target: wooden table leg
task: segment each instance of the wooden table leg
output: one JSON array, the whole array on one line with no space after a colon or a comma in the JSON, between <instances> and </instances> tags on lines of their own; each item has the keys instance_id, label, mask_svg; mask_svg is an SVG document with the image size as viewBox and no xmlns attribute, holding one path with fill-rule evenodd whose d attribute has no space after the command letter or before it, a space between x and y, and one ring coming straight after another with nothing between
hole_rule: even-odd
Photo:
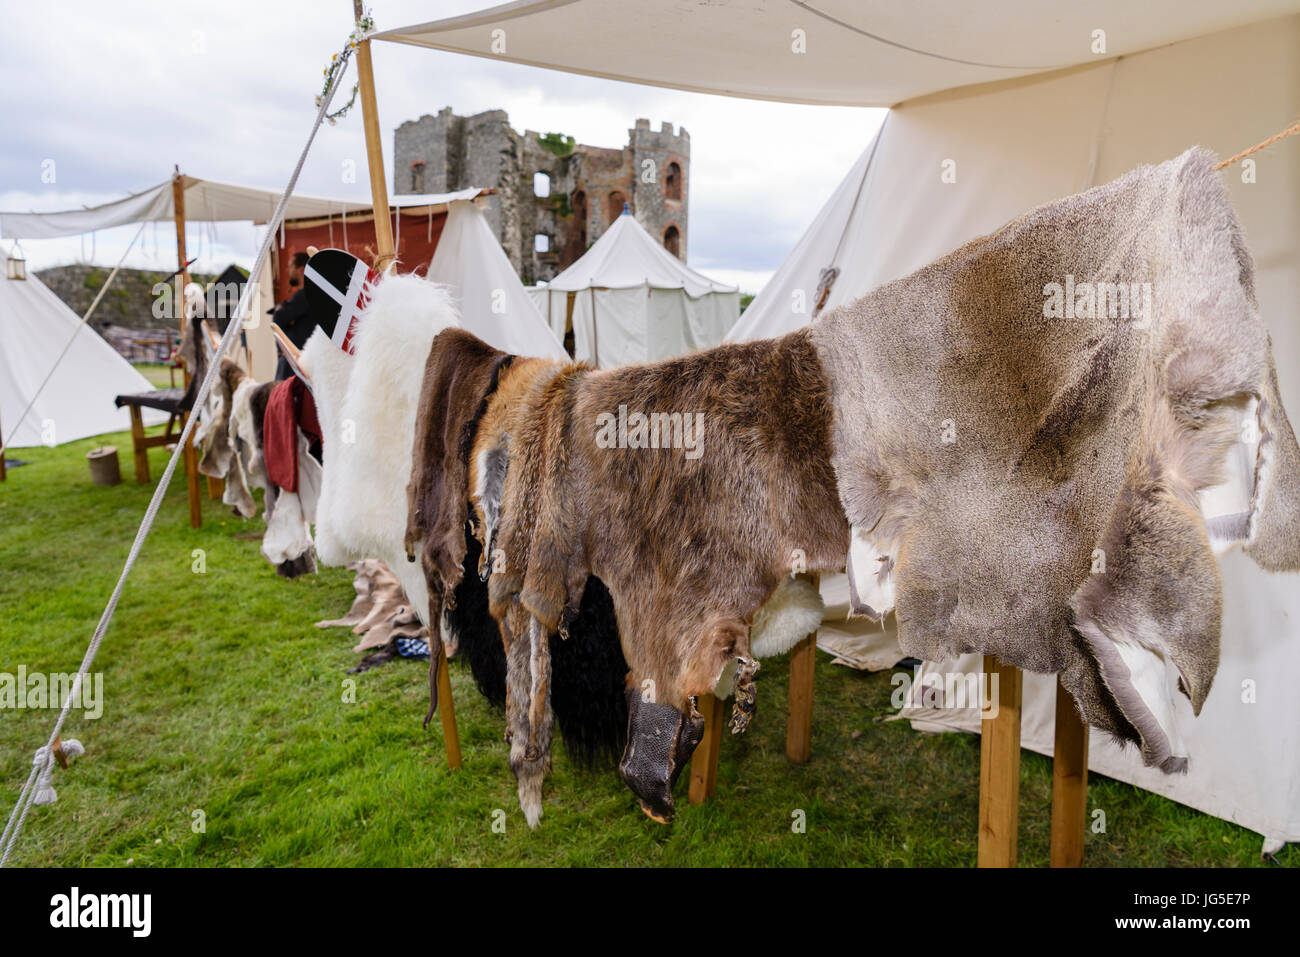
<instances>
[{"instance_id":1,"label":"wooden table leg","mask_svg":"<svg viewBox=\"0 0 1300 957\"><path fill-rule=\"evenodd\" d=\"M141 412L138 406L130 405L131 428L133 444L134 469L137 482L146 483L150 482L148 448L143 444L145 436Z\"/></svg>"},{"instance_id":2,"label":"wooden table leg","mask_svg":"<svg viewBox=\"0 0 1300 957\"><path fill-rule=\"evenodd\" d=\"M811 734L814 687L816 647L816 634L812 633L802 640L790 651L786 751L788 759L797 763L806 763L811 757Z\"/></svg>"},{"instance_id":3,"label":"wooden table leg","mask_svg":"<svg viewBox=\"0 0 1300 957\"><path fill-rule=\"evenodd\" d=\"M986 655L983 660L984 674L997 677L997 687L989 690L997 704L997 715L982 721L978 844L977 861L979 867L1015 867L1017 857L1022 675L1019 668L1002 665L996 656Z\"/></svg>"},{"instance_id":4,"label":"wooden table leg","mask_svg":"<svg viewBox=\"0 0 1300 957\"><path fill-rule=\"evenodd\" d=\"M1058 675L1055 712L1055 736L1050 844L1050 867L1081 867L1083 860L1086 828L1087 792L1088 728L1080 716L1071 695L1062 685Z\"/></svg>"},{"instance_id":5,"label":"wooden table leg","mask_svg":"<svg viewBox=\"0 0 1300 957\"><path fill-rule=\"evenodd\" d=\"M702 804L716 792L717 770L722 729L724 722L724 702L712 694L699 695L697 706L705 721L703 737L691 759L689 791L690 804Z\"/></svg>"},{"instance_id":6,"label":"wooden table leg","mask_svg":"<svg viewBox=\"0 0 1300 957\"><path fill-rule=\"evenodd\" d=\"M443 730L445 751L448 765L452 770L462 769L462 758L447 658L445 648L440 645L438 679L438 708ZM435 622L434 627L439 627Z\"/></svg>"}]
</instances>

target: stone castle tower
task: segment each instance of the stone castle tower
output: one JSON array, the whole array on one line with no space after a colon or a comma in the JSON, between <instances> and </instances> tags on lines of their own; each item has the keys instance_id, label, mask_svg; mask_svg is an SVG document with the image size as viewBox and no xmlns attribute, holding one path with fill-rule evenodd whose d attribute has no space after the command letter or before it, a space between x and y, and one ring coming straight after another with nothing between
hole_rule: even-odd
<instances>
[{"instance_id":1,"label":"stone castle tower","mask_svg":"<svg viewBox=\"0 0 1300 957\"><path fill-rule=\"evenodd\" d=\"M556 134L518 133L510 125L506 111L494 110L467 117L458 116L450 108L402 124L395 132L394 191L400 194L448 192L474 186L498 188L498 193L488 198L485 213L510 260L526 285L550 279L580 257L623 211L625 202L640 224L683 261L687 254L689 137L684 128L676 133L668 122L655 132L647 119L638 119L622 149L586 146Z\"/></svg>"}]
</instances>

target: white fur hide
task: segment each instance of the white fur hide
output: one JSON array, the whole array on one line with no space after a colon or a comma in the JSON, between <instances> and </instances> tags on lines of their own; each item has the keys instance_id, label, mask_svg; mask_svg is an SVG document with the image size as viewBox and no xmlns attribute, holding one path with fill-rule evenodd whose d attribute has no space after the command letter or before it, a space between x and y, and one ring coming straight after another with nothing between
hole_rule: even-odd
<instances>
[{"instance_id":1,"label":"white fur hide","mask_svg":"<svg viewBox=\"0 0 1300 957\"><path fill-rule=\"evenodd\" d=\"M311 377L324 437L325 469L317 517L317 551L322 562L336 565L374 557L385 561L401 581L413 608L428 626L428 589L419 563L407 562L404 540L407 518L406 487L411 474L414 425L424 369L434 337L442 330L459 324L458 314L447 288L414 276L388 276L378 283L354 334L355 354L349 358L317 330L303 352L304 369Z\"/></svg>"}]
</instances>

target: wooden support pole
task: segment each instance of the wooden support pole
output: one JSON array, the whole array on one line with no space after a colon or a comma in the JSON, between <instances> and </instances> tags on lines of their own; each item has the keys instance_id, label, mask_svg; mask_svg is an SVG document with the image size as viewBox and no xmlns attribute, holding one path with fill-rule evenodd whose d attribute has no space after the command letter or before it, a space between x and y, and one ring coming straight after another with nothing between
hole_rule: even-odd
<instances>
[{"instance_id":1,"label":"wooden support pole","mask_svg":"<svg viewBox=\"0 0 1300 957\"><path fill-rule=\"evenodd\" d=\"M1071 695L1062 685L1058 675L1055 711L1055 736L1050 844L1050 867L1081 867L1083 862L1086 827L1087 801L1088 727L1081 717Z\"/></svg>"},{"instance_id":2,"label":"wooden support pole","mask_svg":"<svg viewBox=\"0 0 1300 957\"><path fill-rule=\"evenodd\" d=\"M983 670L990 685L990 697L997 707L996 715L982 721L978 844L977 861L979 867L1015 867L1017 857L1022 675L1019 668L1001 664L996 656L986 655L983 660Z\"/></svg>"},{"instance_id":3,"label":"wooden support pole","mask_svg":"<svg viewBox=\"0 0 1300 957\"><path fill-rule=\"evenodd\" d=\"M811 758L811 739L816 649L816 631L797 643L790 653L789 666L789 683L787 717L786 755L792 762L805 763ZM803 575L816 590L820 587L820 576L814 573Z\"/></svg>"},{"instance_id":4,"label":"wooden support pole","mask_svg":"<svg viewBox=\"0 0 1300 957\"><path fill-rule=\"evenodd\" d=\"M796 763L805 763L811 758L811 737L814 688L816 644L816 632L801 640L790 652L786 747L787 758Z\"/></svg>"},{"instance_id":5,"label":"wooden support pole","mask_svg":"<svg viewBox=\"0 0 1300 957\"><path fill-rule=\"evenodd\" d=\"M450 769L457 770L462 769L462 758L447 659L445 648L440 645L438 670L438 708L443 730L446 759Z\"/></svg>"},{"instance_id":6,"label":"wooden support pole","mask_svg":"<svg viewBox=\"0 0 1300 957\"><path fill-rule=\"evenodd\" d=\"M150 479L148 452L148 447L145 443L146 435L143 423L140 407L133 404L130 408L131 427L133 443L134 471L137 483L148 483Z\"/></svg>"},{"instance_id":7,"label":"wooden support pole","mask_svg":"<svg viewBox=\"0 0 1300 957\"><path fill-rule=\"evenodd\" d=\"M175 299L179 315L179 330L183 340L186 330L186 306L185 291L189 283L189 275L187 267L186 228L184 181L177 167L172 184L178 260L177 288L178 294ZM200 527L202 522L202 509L198 467L198 457L191 438L186 441L182 454L186 475L190 525L194 528ZM184 384L188 388L192 373L188 368L184 373Z\"/></svg>"},{"instance_id":8,"label":"wooden support pole","mask_svg":"<svg viewBox=\"0 0 1300 957\"><path fill-rule=\"evenodd\" d=\"M0 481L6 481L7 475L5 460L5 447L3 443L3 426L0 422Z\"/></svg>"},{"instance_id":9,"label":"wooden support pole","mask_svg":"<svg viewBox=\"0 0 1300 957\"><path fill-rule=\"evenodd\" d=\"M358 42L356 55L359 87L373 207L377 257L372 267L381 274L396 257L389 207L373 73L370 43L369 39ZM353 0L354 18L359 21L362 15L362 0Z\"/></svg>"},{"instance_id":10,"label":"wooden support pole","mask_svg":"<svg viewBox=\"0 0 1300 957\"><path fill-rule=\"evenodd\" d=\"M703 737L691 759L689 791L690 804L702 804L716 792L717 770L721 736L724 720L725 702L710 693L699 697L697 706L705 722Z\"/></svg>"}]
</instances>

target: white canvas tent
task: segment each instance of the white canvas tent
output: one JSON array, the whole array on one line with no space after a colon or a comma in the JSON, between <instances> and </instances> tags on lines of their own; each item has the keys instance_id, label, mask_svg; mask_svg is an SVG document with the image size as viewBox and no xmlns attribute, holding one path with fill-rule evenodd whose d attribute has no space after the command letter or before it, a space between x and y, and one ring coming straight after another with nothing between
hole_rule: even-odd
<instances>
[{"instance_id":1,"label":"white canvas tent","mask_svg":"<svg viewBox=\"0 0 1300 957\"><path fill-rule=\"evenodd\" d=\"M17 448L66 442L130 428L129 412L114 405L116 395L150 391L154 387L91 328L78 328L82 320L30 271L26 279L12 280L0 273L0 429L7 447ZM19 418L71 339L71 346L25 418ZM164 413L144 409L146 424L156 424L166 419Z\"/></svg>"},{"instance_id":2,"label":"white canvas tent","mask_svg":"<svg viewBox=\"0 0 1300 957\"><path fill-rule=\"evenodd\" d=\"M739 316L739 289L719 283L693 270L657 242L626 210L583 256L545 286L546 320L557 337L563 338L571 318L574 340L574 358L604 368L625 363L659 360L718 344Z\"/></svg>"},{"instance_id":3,"label":"white canvas tent","mask_svg":"<svg viewBox=\"0 0 1300 957\"><path fill-rule=\"evenodd\" d=\"M566 358L562 345L545 322L518 277L478 206L472 201L460 200L451 203L439 242L426 274L429 279L448 285L459 303L464 327L493 347L515 354L560 359Z\"/></svg>"},{"instance_id":4,"label":"white canvas tent","mask_svg":"<svg viewBox=\"0 0 1300 957\"><path fill-rule=\"evenodd\" d=\"M1018 0L972 5L939 0L893 5L824 0L814 5L736 0L687 7L664 0L523 0L468 15L384 32L384 39L580 73L702 92L799 102L893 107L885 125L777 274L727 336L733 340L776 335L809 321L822 269L840 267L826 304L831 308L915 269L1039 204L1114 178L1140 163L1162 161L1197 143L1229 155L1265 138L1300 117L1300 1L1248 0L1228 5L1212 0L1088 0L1066 6ZM1222 664L1201 718L1184 714L1180 727L1193 756L1188 776L1170 777L1143 769L1136 756L1094 739L1090 767L1261 832L1271 842L1300 839L1300 700L1286 684L1300 669L1300 593L1295 576L1269 576L1236 551L1221 559L1225 593ZM1300 158L1294 138L1253 157L1254 182L1241 166L1224 172L1256 262L1261 312L1272 333L1284 401L1300 409ZM1025 675L1023 744L1049 754L1052 748L1054 681L1050 676ZM925 726L978 730L972 714L928 711ZM927 666L929 671L979 667L978 660ZM1094 46L1103 27L1105 53Z\"/></svg>"}]
</instances>

